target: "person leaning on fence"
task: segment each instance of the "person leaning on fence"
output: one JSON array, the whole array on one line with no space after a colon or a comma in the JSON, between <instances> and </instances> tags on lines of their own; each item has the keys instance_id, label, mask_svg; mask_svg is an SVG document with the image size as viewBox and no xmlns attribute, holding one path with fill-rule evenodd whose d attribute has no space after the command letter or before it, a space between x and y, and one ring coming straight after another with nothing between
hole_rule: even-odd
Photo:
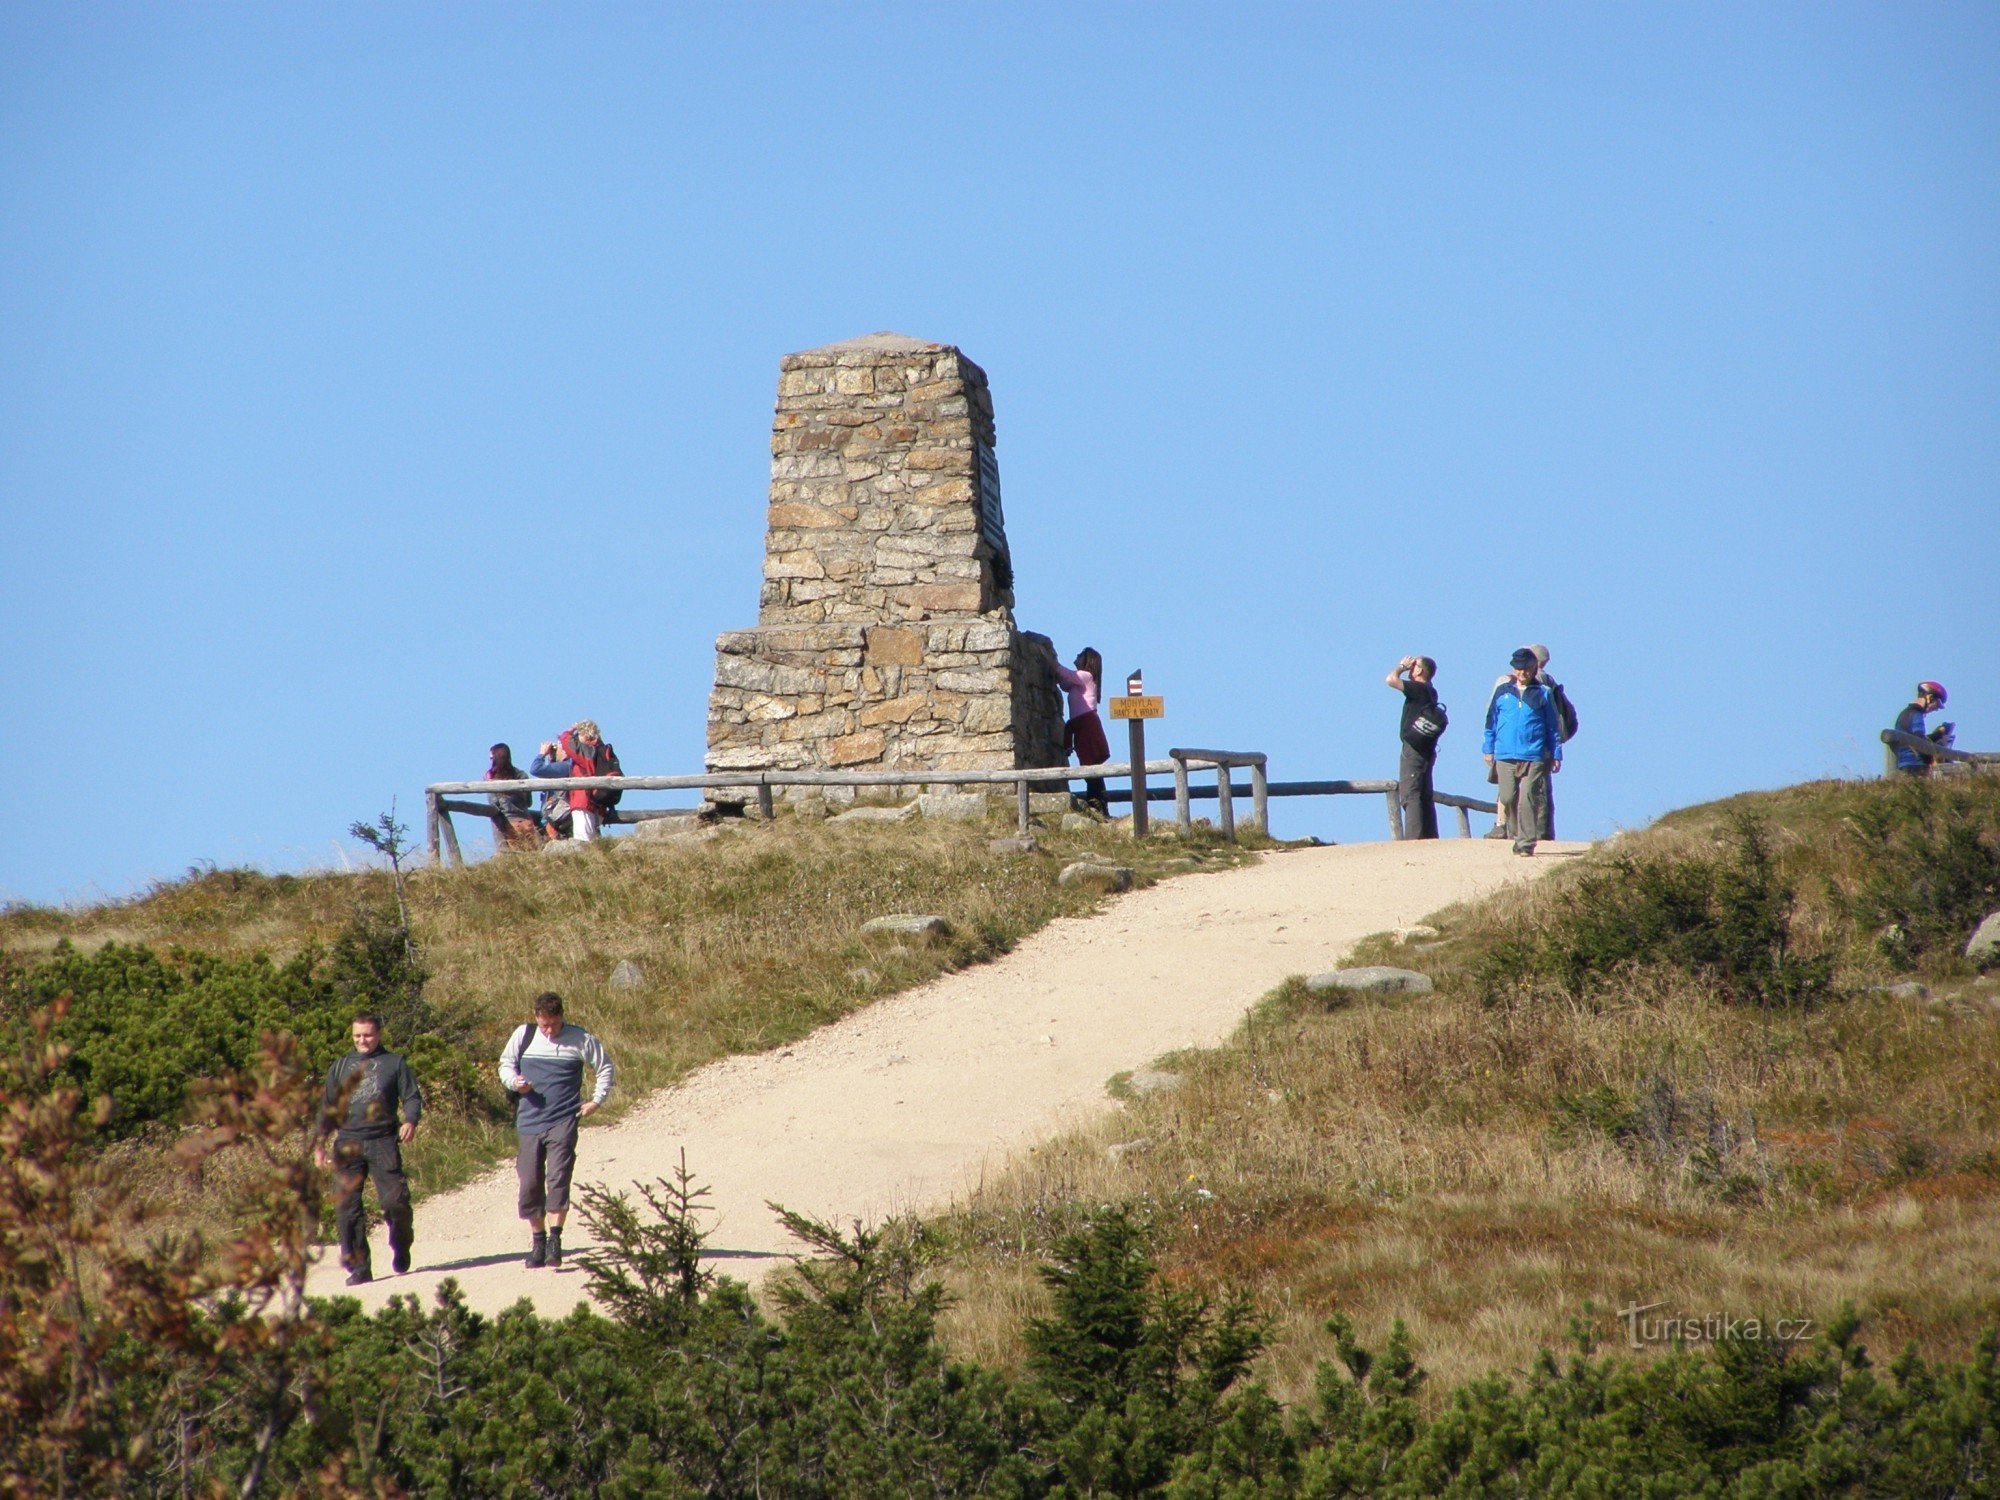
<instances>
[{"instance_id":1,"label":"person leaning on fence","mask_svg":"<svg viewBox=\"0 0 2000 1500\"><path fill-rule=\"evenodd\" d=\"M1404 695L1400 729L1401 750L1397 791L1400 840L1439 838L1433 782L1435 760L1447 718L1434 690L1435 661L1427 656L1405 656L1385 677L1386 684Z\"/></svg>"},{"instance_id":2,"label":"person leaning on fence","mask_svg":"<svg viewBox=\"0 0 2000 1500\"><path fill-rule=\"evenodd\" d=\"M1562 741L1559 719L1550 688L1536 680L1539 666L1534 652L1524 647L1512 653L1509 684L1497 691L1488 706L1482 741L1482 755L1496 774L1498 803L1512 837L1513 853L1531 856L1547 822L1547 792L1550 776L1562 769Z\"/></svg>"},{"instance_id":3,"label":"person leaning on fence","mask_svg":"<svg viewBox=\"0 0 2000 1500\"><path fill-rule=\"evenodd\" d=\"M533 849L540 843L541 821L535 810L533 794L526 791L488 793L490 803L498 814L497 823L501 829L505 847ZM496 742L490 749L489 767L484 778L490 780L526 780L529 776L512 762L510 745Z\"/></svg>"},{"instance_id":4,"label":"person leaning on fence","mask_svg":"<svg viewBox=\"0 0 2000 1500\"><path fill-rule=\"evenodd\" d=\"M1085 647L1075 658L1074 669L1063 667L1058 656L1053 663L1056 676L1067 695L1068 709L1064 732L1065 755L1073 751L1080 767L1105 764L1110 758L1108 739L1098 713L1102 681L1102 659L1096 649ZM1108 815L1108 799L1104 780L1100 777L1086 778L1084 803L1102 815Z\"/></svg>"},{"instance_id":5,"label":"person leaning on fence","mask_svg":"<svg viewBox=\"0 0 2000 1500\"><path fill-rule=\"evenodd\" d=\"M1926 730L1926 716L1944 706L1948 699L1945 688L1937 681L1925 680L1917 685L1915 699L1900 712L1893 727L1901 733L1926 739L1941 747L1949 748L1955 737L1955 726L1947 722L1934 730ZM1934 758L1913 747L1898 743L1893 748L1895 769L1900 774L1920 777L1929 775Z\"/></svg>"},{"instance_id":6,"label":"person leaning on fence","mask_svg":"<svg viewBox=\"0 0 2000 1500\"><path fill-rule=\"evenodd\" d=\"M602 740L595 721L582 719L556 741L543 743L531 764L530 775L543 778L615 776L623 772L614 749ZM571 837L586 841L598 838L605 816L623 795L615 790L570 789L566 794Z\"/></svg>"},{"instance_id":7,"label":"person leaning on fence","mask_svg":"<svg viewBox=\"0 0 2000 1500\"><path fill-rule=\"evenodd\" d=\"M322 1170L331 1162L336 1180L337 1224L341 1259L350 1287L373 1280L362 1193L371 1175L388 1227L393 1269L398 1275L409 1271L413 1226L409 1189L399 1148L413 1138L423 1108L421 1091L404 1058L381 1049L382 1017L365 1010L351 1018L352 1050L334 1063L327 1074L314 1156Z\"/></svg>"},{"instance_id":8,"label":"person leaning on fence","mask_svg":"<svg viewBox=\"0 0 2000 1500\"><path fill-rule=\"evenodd\" d=\"M503 1087L516 1096L518 1212L532 1227L531 1251L525 1263L529 1268L560 1267L563 1259L562 1230L567 1212L581 1118L595 1112L612 1092L615 1070L608 1052L593 1034L565 1021L561 996L547 991L534 999L532 1021L515 1029L501 1055L498 1072ZM594 1072L591 1098L583 1099L582 1076L586 1066Z\"/></svg>"}]
</instances>

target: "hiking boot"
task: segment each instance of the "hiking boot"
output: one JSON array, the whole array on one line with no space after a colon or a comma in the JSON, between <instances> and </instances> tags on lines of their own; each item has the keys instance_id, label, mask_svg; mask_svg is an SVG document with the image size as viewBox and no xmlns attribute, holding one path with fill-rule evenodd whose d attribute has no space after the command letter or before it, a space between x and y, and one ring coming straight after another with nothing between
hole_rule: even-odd
<instances>
[{"instance_id":1,"label":"hiking boot","mask_svg":"<svg viewBox=\"0 0 2000 1500\"><path fill-rule=\"evenodd\" d=\"M1512 852L1518 856L1532 856L1535 852L1535 842L1517 842L1512 847Z\"/></svg>"},{"instance_id":2,"label":"hiking boot","mask_svg":"<svg viewBox=\"0 0 2000 1500\"><path fill-rule=\"evenodd\" d=\"M369 1283L373 1280L371 1270L367 1265L351 1268L345 1282L346 1286L356 1286Z\"/></svg>"},{"instance_id":3,"label":"hiking boot","mask_svg":"<svg viewBox=\"0 0 2000 1500\"><path fill-rule=\"evenodd\" d=\"M546 1234L538 1233L533 1236L531 1250L525 1261L526 1269L540 1269L548 1264L548 1242Z\"/></svg>"},{"instance_id":4,"label":"hiking boot","mask_svg":"<svg viewBox=\"0 0 2000 1500\"><path fill-rule=\"evenodd\" d=\"M392 1248L392 1269L394 1273L399 1275L408 1273L411 1267L411 1252L409 1247Z\"/></svg>"},{"instance_id":5,"label":"hiking boot","mask_svg":"<svg viewBox=\"0 0 2000 1500\"><path fill-rule=\"evenodd\" d=\"M1504 825L1497 822L1483 837L1490 840L1505 839L1510 837Z\"/></svg>"},{"instance_id":6,"label":"hiking boot","mask_svg":"<svg viewBox=\"0 0 2000 1500\"><path fill-rule=\"evenodd\" d=\"M559 1226L551 1229L548 1236L547 1253L547 1264L553 1270L561 1267L563 1260L562 1232Z\"/></svg>"}]
</instances>

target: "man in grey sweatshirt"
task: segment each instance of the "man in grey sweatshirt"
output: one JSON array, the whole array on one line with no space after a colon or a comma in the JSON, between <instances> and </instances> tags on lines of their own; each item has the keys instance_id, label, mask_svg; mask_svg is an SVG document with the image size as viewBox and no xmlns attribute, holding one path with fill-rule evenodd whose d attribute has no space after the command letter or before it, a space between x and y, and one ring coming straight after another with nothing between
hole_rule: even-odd
<instances>
[{"instance_id":1,"label":"man in grey sweatshirt","mask_svg":"<svg viewBox=\"0 0 2000 1500\"><path fill-rule=\"evenodd\" d=\"M532 1249L525 1263L529 1268L560 1267L563 1256L561 1233L566 1216L581 1118L596 1111L610 1095L614 1081L614 1065L599 1039L582 1028L565 1022L562 998L550 991L535 998L533 1023L515 1029L498 1063L502 1086L516 1095L518 1204L520 1216L532 1224ZM585 1066L594 1072L591 1098L583 1098L582 1079Z\"/></svg>"}]
</instances>

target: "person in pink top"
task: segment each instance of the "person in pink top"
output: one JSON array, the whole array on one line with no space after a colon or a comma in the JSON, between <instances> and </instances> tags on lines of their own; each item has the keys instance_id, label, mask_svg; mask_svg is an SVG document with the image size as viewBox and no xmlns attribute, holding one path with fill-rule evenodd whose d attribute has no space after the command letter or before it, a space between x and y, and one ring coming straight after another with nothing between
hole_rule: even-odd
<instances>
[{"instance_id":1,"label":"person in pink top","mask_svg":"<svg viewBox=\"0 0 2000 1500\"><path fill-rule=\"evenodd\" d=\"M1055 660L1055 674L1067 694L1069 713L1065 725L1064 743L1066 752L1073 751L1079 766L1102 765L1110 759L1108 741L1098 712L1102 667L1101 656L1094 648L1085 648L1076 655L1073 671ZM1084 802L1100 814L1108 817L1108 802L1102 777L1086 778Z\"/></svg>"}]
</instances>

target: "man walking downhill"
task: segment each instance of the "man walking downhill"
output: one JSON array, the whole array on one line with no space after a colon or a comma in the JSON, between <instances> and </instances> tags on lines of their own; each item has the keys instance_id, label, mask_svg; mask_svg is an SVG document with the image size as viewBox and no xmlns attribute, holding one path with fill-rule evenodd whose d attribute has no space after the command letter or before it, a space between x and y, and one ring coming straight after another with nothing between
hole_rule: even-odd
<instances>
[{"instance_id":1,"label":"man walking downhill","mask_svg":"<svg viewBox=\"0 0 2000 1500\"><path fill-rule=\"evenodd\" d=\"M362 1193L371 1175L387 1225L394 1273L410 1270L413 1224L408 1183L402 1167L400 1146L413 1138L421 1114L422 1094L405 1058L381 1049L382 1017L372 1011L354 1015L350 1028L353 1050L334 1063L328 1072L315 1155L322 1169L329 1165L328 1135L332 1136L331 1161L335 1173L338 1235L342 1265L348 1270L347 1285L360 1285L373 1280Z\"/></svg>"},{"instance_id":2,"label":"man walking downhill","mask_svg":"<svg viewBox=\"0 0 2000 1500\"><path fill-rule=\"evenodd\" d=\"M1430 657L1404 657L1384 679L1387 685L1405 695L1400 727L1401 748L1397 793L1400 840L1439 838L1433 783L1433 770L1446 718L1433 686L1437 664Z\"/></svg>"},{"instance_id":3,"label":"man walking downhill","mask_svg":"<svg viewBox=\"0 0 2000 1500\"><path fill-rule=\"evenodd\" d=\"M614 1081L614 1066L601 1041L581 1027L565 1023L563 1001L556 993L544 992L533 1001L533 1024L516 1028L499 1060L501 1085L516 1095L518 1203L520 1216L532 1225L532 1247L525 1266L559 1268L563 1260L562 1229L566 1216L581 1118L596 1111L610 1095ZM586 1065L595 1074L592 1095L584 1101L581 1076Z\"/></svg>"},{"instance_id":4,"label":"man walking downhill","mask_svg":"<svg viewBox=\"0 0 2000 1500\"><path fill-rule=\"evenodd\" d=\"M1562 741L1559 717L1549 688L1537 680L1539 664L1532 650L1523 647L1511 654L1509 683L1497 690L1488 706L1482 742L1483 757L1497 775L1498 803L1512 837L1513 853L1532 856L1539 838L1552 836L1548 797L1549 777L1562 769Z\"/></svg>"}]
</instances>

